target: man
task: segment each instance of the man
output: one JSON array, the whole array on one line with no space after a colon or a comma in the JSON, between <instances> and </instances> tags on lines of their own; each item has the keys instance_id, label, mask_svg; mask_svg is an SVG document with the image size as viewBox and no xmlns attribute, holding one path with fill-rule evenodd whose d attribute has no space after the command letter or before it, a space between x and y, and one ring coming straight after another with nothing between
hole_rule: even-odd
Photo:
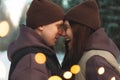
<instances>
[{"instance_id":1,"label":"man","mask_svg":"<svg viewBox=\"0 0 120 80\"><path fill-rule=\"evenodd\" d=\"M61 26L63 24L63 20L64 13L60 7L53 3L49 0L33 0L27 12L26 26L24 26L24 25L20 27L20 33L17 39L11 43L8 47L8 57L11 62L12 62L9 75L9 80L48 80L49 77L53 75L60 75L61 69L60 65L55 54L53 47L55 44L57 39L62 35L62 31ZM42 61L44 57L47 60L43 63L41 63L41 59ZM38 51L40 55L37 56L37 55Z\"/></svg>"}]
</instances>

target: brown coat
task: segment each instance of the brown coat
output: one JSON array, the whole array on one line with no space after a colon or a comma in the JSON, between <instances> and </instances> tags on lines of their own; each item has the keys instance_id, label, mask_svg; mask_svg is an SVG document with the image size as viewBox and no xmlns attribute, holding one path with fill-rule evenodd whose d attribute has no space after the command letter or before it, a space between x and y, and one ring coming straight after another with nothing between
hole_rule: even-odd
<instances>
[{"instance_id":1,"label":"brown coat","mask_svg":"<svg viewBox=\"0 0 120 80\"><path fill-rule=\"evenodd\" d=\"M25 55L19 62L14 70L13 74L11 75L10 80L48 80L48 78L52 75L51 73L51 69L49 69L47 65L45 64L47 63L42 64L38 64L36 63L34 58L35 56L35 54L30 54L32 53ZM23 48L32 46L41 47L42 47L50 51L51 54L49 55L54 55L51 60L53 60L54 58L53 64L57 66L58 64L58 70L60 70L60 64L59 64L54 51L53 49L47 46L43 39L41 39L41 37L33 30L25 26L21 26L23 27L20 27L20 34L16 40L9 45L8 50L8 57L11 62L11 59L15 52Z\"/></svg>"},{"instance_id":2,"label":"brown coat","mask_svg":"<svg viewBox=\"0 0 120 80\"><path fill-rule=\"evenodd\" d=\"M86 80L86 74L85 76L86 68L86 62L92 57L97 55L98 56L104 58L106 62L112 66L112 69L119 75L113 76L117 79L119 79L120 75L120 72L119 65L115 58L110 52L102 50L92 50L85 52L83 56L78 64L79 65L80 65L81 70L77 75L76 73L75 80ZM103 76L107 73L106 70L107 69L103 66L99 66L97 69L97 72L98 76ZM105 71L105 72L102 73L102 75L99 74L98 71L101 67L103 67ZM106 79L108 79L112 78L112 76L110 76Z\"/></svg>"},{"instance_id":3,"label":"brown coat","mask_svg":"<svg viewBox=\"0 0 120 80\"><path fill-rule=\"evenodd\" d=\"M88 60L86 64L86 70L85 74L86 80L111 80L111 78L115 77L115 80L120 80L120 74L116 71L118 70L116 70L102 57L98 55L94 55L96 56L93 56L89 59ZM87 46L86 49L87 51L92 50L107 51L111 53L116 59L117 61L120 54L119 50L118 49L114 43L113 44L112 40L109 39L102 28L101 28L99 29L91 35L88 41L89 41ZM98 69L101 67L104 67L105 71L106 72L102 75L99 75L98 73ZM105 54L104 52L103 54Z\"/></svg>"}]
</instances>

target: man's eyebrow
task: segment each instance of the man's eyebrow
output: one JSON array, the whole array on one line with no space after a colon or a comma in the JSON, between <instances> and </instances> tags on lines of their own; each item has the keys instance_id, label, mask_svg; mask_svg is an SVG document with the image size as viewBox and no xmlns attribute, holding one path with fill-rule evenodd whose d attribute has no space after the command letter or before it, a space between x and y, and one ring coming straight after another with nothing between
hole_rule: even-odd
<instances>
[{"instance_id":1,"label":"man's eyebrow","mask_svg":"<svg viewBox=\"0 0 120 80\"><path fill-rule=\"evenodd\" d=\"M62 26L64 24L62 23L59 23L55 25L59 26Z\"/></svg>"}]
</instances>

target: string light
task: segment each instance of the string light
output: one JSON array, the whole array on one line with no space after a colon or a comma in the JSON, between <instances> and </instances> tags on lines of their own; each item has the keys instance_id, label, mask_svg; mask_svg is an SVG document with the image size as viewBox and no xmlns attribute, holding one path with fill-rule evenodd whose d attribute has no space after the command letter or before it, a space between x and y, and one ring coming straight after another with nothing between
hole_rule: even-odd
<instances>
[{"instance_id":1,"label":"string light","mask_svg":"<svg viewBox=\"0 0 120 80\"><path fill-rule=\"evenodd\" d=\"M101 75L103 75L105 71L105 68L104 67L100 67L98 70L98 74Z\"/></svg>"},{"instance_id":2,"label":"string light","mask_svg":"<svg viewBox=\"0 0 120 80\"><path fill-rule=\"evenodd\" d=\"M70 79L72 77L72 73L70 71L66 71L65 73L64 71L63 77L66 79Z\"/></svg>"},{"instance_id":3,"label":"string light","mask_svg":"<svg viewBox=\"0 0 120 80\"><path fill-rule=\"evenodd\" d=\"M80 66L78 65L73 65L70 70L73 74L76 74L80 72Z\"/></svg>"},{"instance_id":4,"label":"string light","mask_svg":"<svg viewBox=\"0 0 120 80\"><path fill-rule=\"evenodd\" d=\"M115 79L117 78L113 77L109 80L117 80Z\"/></svg>"},{"instance_id":5,"label":"string light","mask_svg":"<svg viewBox=\"0 0 120 80\"><path fill-rule=\"evenodd\" d=\"M38 53L35 55L35 59L36 63L40 64L44 64L46 61L46 56L42 53L38 52L40 53Z\"/></svg>"},{"instance_id":6,"label":"string light","mask_svg":"<svg viewBox=\"0 0 120 80\"><path fill-rule=\"evenodd\" d=\"M58 76L52 76L47 80L62 80L62 78Z\"/></svg>"}]
</instances>

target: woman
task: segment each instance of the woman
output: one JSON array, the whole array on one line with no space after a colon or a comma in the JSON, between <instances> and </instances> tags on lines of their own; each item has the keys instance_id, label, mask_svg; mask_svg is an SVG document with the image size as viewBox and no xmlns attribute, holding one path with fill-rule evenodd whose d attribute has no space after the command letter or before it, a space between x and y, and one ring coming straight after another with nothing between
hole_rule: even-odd
<instances>
[{"instance_id":1,"label":"woman","mask_svg":"<svg viewBox=\"0 0 120 80\"><path fill-rule=\"evenodd\" d=\"M79 63L84 54L89 53L89 54L96 53L94 54L100 53L104 56L105 55L108 53L113 55L117 61L119 55L119 51L115 44L109 39L105 32L103 28L100 27L101 24L100 19L98 7L95 1L91 0L88 0L74 7L67 12L65 16L65 29L66 33L65 37L66 37L67 50L67 54L66 54L62 64L62 69L65 71L70 70L70 69L73 65L78 64L79 66L83 66L79 64ZM110 80L114 78L116 79L114 80L120 80L120 76L117 70L110 64L106 61L106 59L98 55L95 55L93 56L87 60L85 68L86 69L84 77L86 78L84 80ZM74 76L73 75L72 80L83 80L79 75L80 74L76 74L76 76ZM105 72L103 70L103 74L99 73L98 70L101 66ZM80 69L83 70L83 68ZM85 57L84 60L86 59Z\"/></svg>"}]
</instances>

